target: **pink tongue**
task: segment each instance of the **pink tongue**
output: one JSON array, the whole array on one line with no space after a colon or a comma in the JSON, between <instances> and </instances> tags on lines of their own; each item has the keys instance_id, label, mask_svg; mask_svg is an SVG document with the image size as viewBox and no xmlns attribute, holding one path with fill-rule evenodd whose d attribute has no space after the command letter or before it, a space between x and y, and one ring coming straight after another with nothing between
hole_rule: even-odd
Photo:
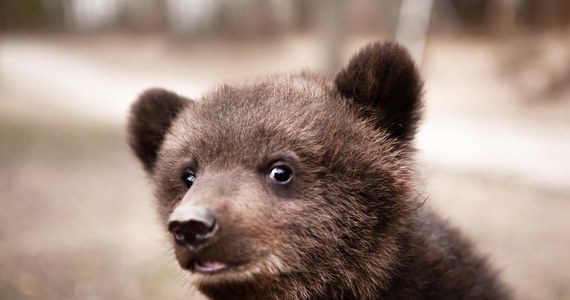
<instances>
[{"instance_id":1,"label":"pink tongue","mask_svg":"<svg viewBox=\"0 0 570 300\"><path fill-rule=\"evenodd\" d=\"M227 265L225 263L212 261L196 261L196 266L202 271L208 272L215 271L222 269L227 268Z\"/></svg>"}]
</instances>

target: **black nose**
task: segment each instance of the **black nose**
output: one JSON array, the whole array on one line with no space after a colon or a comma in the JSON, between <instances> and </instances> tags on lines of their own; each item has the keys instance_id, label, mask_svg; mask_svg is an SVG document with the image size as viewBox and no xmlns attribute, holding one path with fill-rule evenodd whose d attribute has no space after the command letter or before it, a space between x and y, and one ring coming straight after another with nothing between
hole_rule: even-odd
<instances>
[{"instance_id":1,"label":"black nose","mask_svg":"<svg viewBox=\"0 0 570 300\"><path fill-rule=\"evenodd\" d=\"M214 212L210 209L198 206L182 206L176 208L171 215L169 219L168 229L173 235L175 242L179 245L194 249L205 243L213 237L216 230L217 224Z\"/></svg>"}]
</instances>

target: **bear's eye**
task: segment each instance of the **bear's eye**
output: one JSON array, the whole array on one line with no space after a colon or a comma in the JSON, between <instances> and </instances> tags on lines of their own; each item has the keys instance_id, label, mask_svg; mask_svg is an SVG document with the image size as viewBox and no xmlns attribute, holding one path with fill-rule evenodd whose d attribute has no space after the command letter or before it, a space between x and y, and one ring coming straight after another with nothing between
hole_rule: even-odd
<instances>
[{"instance_id":1,"label":"bear's eye","mask_svg":"<svg viewBox=\"0 0 570 300\"><path fill-rule=\"evenodd\" d=\"M182 179L183 180L185 184L188 189L192 186L196 178L196 177L193 172L187 170L183 172Z\"/></svg>"},{"instance_id":2,"label":"bear's eye","mask_svg":"<svg viewBox=\"0 0 570 300\"><path fill-rule=\"evenodd\" d=\"M271 170L269 174L269 178L281 184L285 184L290 182L292 178L292 172L288 167L280 165L281 166L277 166L272 169Z\"/></svg>"}]
</instances>

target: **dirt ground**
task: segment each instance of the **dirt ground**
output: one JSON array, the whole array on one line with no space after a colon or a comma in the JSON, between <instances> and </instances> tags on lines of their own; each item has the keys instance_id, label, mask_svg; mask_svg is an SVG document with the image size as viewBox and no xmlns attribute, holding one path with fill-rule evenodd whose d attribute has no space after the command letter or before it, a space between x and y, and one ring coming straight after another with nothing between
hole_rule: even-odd
<instances>
[{"instance_id":1,"label":"dirt ground","mask_svg":"<svg viewBox=\"0 0 570 300\"><path fill-rule=\"evenodd\" d=\"M0 40L0 235L0 299L200 299L199 295L190 287L188 275L178 270L153 211L151 189L147 178L125 143L124 120L128 105L143 88L160 85L195 98L218 82L255 78L263 74L305 68L323 69L318 42L312 37L289 37L281 40L235 43L216 41L180 46L158 37L102 36L89 38L53 36L2 36ZM570 89L549 93L544 78L558 78L564 74L540 63L541 56L533 55L532 65L516 64L516 71L508 68L516 58L510 43L481 40L440 38L430 38L422 70L426 79L426 120L418 136L419 160L428 203L447 217L475 241L480 252L487 254L516 292L517 299L570 299L570 159ZM570 58L555 49L569 49L554 38L545 40L540 55L557 55L555 66L570 65ZM352 39L345 47L347 55L371 38Z\"/></svg>"}]
</instances>

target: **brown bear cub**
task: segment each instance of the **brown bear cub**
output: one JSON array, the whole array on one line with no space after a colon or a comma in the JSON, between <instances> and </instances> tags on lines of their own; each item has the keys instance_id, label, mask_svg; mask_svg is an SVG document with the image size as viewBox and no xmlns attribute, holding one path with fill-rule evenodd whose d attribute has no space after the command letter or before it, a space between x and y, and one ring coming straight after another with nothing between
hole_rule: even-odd
<instances>
[{"instance_id":1,"label":"brown bear cub","mask_svg":"<svg viewBox=\"0 0 570 300\"><path fill-rule=\"evenodd\" d=\"M243 85L224 85L195 101L164 90L155 89L144 92L132 108L128 126L130 145L152 177L160 215L166 229L170 232L176 257L181 267L194 273L196 287L211 299L506 299L510 296L486 261L474 251L469 241L426 207L416 190L413 140L422 111L422 82L408 52L394 42L370 44L358 53L333 81L308 72L291 75L279 75Z\"/></svg>"}]
</instances>

